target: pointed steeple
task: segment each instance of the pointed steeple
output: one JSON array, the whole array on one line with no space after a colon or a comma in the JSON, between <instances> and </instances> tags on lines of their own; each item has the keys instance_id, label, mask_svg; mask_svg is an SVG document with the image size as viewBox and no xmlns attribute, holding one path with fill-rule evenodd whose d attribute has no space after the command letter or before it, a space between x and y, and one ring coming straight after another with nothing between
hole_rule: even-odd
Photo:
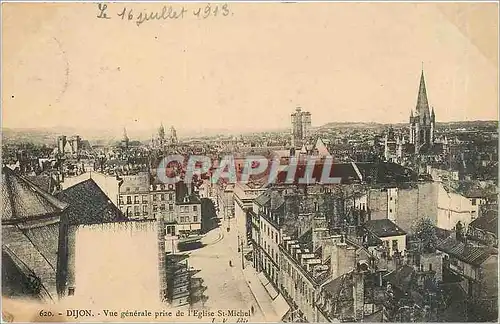
<instances>
[{"instance_id":1,"label":"pointed steeple","mask_svg":"<svg viewBox=\"0 0 500 324\"><path fill-rule=\"evenodd\" d=\"M416 111L417 115L423 116L424 115L428 115L429 113L429 108L426 90L425 80L424 76L424 72L422 68L418 96L417 100Z\"/></svg>"},{"instance_id":2,"label":"pointed steeple","mask_svg":"<svg viewBox=\"0 0 500 324\"><path fill-rule=\"evenodd\" d=\"M123 141L127 141L129 140L126 129L124 126L123 131Z\"/></svg>"},{"instance_id":3,"label":"pointed steeple","mask_svg":"<svg viewBox=\"0 0 500 324\"><path fill-rule=\"evenodd\" d=\"M163 124L162 122L158 130L158 135L161 141L162 140L165 138L165 130Z\"/></svg>"}]
</instances>

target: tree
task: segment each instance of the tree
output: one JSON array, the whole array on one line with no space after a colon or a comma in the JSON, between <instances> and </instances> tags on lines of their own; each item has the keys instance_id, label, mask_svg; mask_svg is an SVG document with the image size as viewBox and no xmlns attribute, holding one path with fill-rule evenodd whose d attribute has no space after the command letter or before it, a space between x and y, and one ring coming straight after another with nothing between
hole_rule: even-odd
<instances>
[{"instance_id":1,"label":"tree","mask_svg":"<svg viewBox=\"0 0 500 324\"><path fill-rule=\"evenodd\" d=\"M419 241L420 248L422 252L431 253L435 253L438 240L435 227L430 219L425 218L418 221L415 226L414 230L414 234L415 238Z\"/></svg>"},{"instance_id":2,"label":"tree","mask_svg":"<svg viewBox=\"0 0 500 324\"><path fill-rule=\"evenodd\" d=\"M201 198L201 222L202 232L205 233L211 230L216 227L217 227L217 216L214 204L211 199L205 198Z\"/></svg>"}]
</instances>

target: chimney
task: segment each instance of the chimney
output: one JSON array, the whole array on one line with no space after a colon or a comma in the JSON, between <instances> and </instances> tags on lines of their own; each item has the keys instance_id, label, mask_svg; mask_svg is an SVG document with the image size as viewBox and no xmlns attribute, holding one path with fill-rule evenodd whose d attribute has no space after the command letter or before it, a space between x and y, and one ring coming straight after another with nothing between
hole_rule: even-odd
<instances>
[{"instance_id":1,"label":"chimney","mask_svg":"<svg viewBox=\"0 0 500 324\"><path fill-rule=\"evenodd\" d=\"M354 313L355 321L359 321L363 319L364 315L364 274L359 272L353 272L353 285Z\"/></svg>"}]
</instances>

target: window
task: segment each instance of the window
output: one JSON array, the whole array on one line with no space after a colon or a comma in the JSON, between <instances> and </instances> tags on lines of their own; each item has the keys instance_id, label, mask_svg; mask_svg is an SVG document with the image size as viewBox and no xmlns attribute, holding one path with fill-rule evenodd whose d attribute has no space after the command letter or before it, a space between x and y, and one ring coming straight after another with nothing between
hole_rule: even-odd
<instances>
[{"instance_id":1,"label":"window","mask_svg":"<svg viewBox=\"0 0 500 324\"><path fill-rule=\"evenodd\" d=\"M186 222L190 222L190 217L188 216L186 216L185 219Z\"/></svg>"},{"instance_id":2,"label":"window","mask_svg":"<svg viewBox=\"0 0 500 324\"><path fill-rule=\"evenodd\" d=\"M164 194L160 194L160 200L163 201L165 200L165 195Z\"/></svg>"},{"instance_id":3,"label":"window","mask_svg":"<svg viewBox=\"0 0 500 324\"><path fill-rule=\"evenodd\" d=\"M157 205L153 205L153 212L157 212L158 210L158 206Z\"/></svg>"},{"instance_id":4,"label":"window","mask_svg":"<svg viewBox=\"0 0 500 324\"><path fill-rule=\"evenodd\" d=\"M132 197L131 196L127 196L127 204L132 204Z\"/></svg>"},{"instance_id":5,"label":"window","mask_svg":"<svg viewBox=\"0 0 500 324\"><path fill-rule=\"evenodd\" d=\"M75 290L75 288L73 287L68 287L68 296L74 296Z\"/></svg>"},{"instance_id":6,"label":"window","mask_svg":"<svg viewBox=\"0 0 500 324\"><path fill-rule=\"evenodd\" d=\"M160 211L165 211L166 207L165 204L161 204L160 207Z\"/></svg>"},{"instance_id":7,"label":"window","mask_svg":"<svg viewBox=\"0 0 500 324\"><path fill-rule=\"evenodd\" d=\"M175 235L175 226L167 226L166 229L166 233L169 235Z\"/></svg>"},{"instance_id":8,"label":"window","mask_svg":"<svg viewBox=\"0 0 500 324\"><path fill-rule=\"evenodd\" d=\"M388 210L391 212L389 213L392 213L392 209Z\"/></svg>"},{"instance_id":9,"label":"window","mask_svg":"<svg viewBox=\"0 0 500 324\"><path fill-rule=\"evenodd\" d=\"M135 204L139 204L140 203L139 200L139 196L135 195L137 196L134 196L134 202Z\"/></svg>"},{"instance_id":10,"label":"window","mask_svg":"<svg viewBox=\"0 0 500 324\"><path fill-rule=\"evenodd\" d=\"M472 200L472 204L474 207L477 203L477 202L475 198L473 199Z\"/></svg>"},{"instance_id":11,"label":"window","mask_svg":"<svg viewBox=\"0 0 500 324\"><path fill-rule=\"evenodd\" d=\"M193 216L193 222L198 222L198 216Z\"/></svg>"},{"instance_id":12,"label":"window","mask_svg":"<svg viewBox=\"0 0 500 324\"><path fill-rule=\"evenodd\" d=\"M182 216L180 218L180 222L183 223L185 218Z\"/></svg>"},{"instance_id":13,"label":"window","mask_svg":"<svg viewBox=\"0 0 500 324\"><path fill-rule=\"evenodd\" d=\"M147 195L143 195L142 197L142 201L143 205L144 203L148 203L148 196Z\"/></svg>"},{"instance_id":14,"label":"window","mask_svg":"<svg viewBox=\"0 0 500 324\"><path fill-rule=\"evenodd\" d=\"M169 200L173 200L173 194L171 193L169 193Z\"/></svg>"},{"instance_id":15,"label":"window","mask_svg":"<svg viewBox=\"0 0 500 324\"><path fill-rule=\"evenodd\" d=\"M143 215L148 215L148 212L147 207L149 206L146 205L141 206L143 207Z\"/></svg>"},{"instance_id":16,"label":"window","mask_svg":"<svg viewBox=\"0 0 500 324\"><path fill-rule=\"evenodd\" d=\"M390 197L391 202L393 199L393 197Z\"/></svg>"},{"instance_id":17,"label":"window","mask_svg":"<svg viewBox=\"0 0 500 324\"><path fill-rule=\"evenodd\" d=\"M195 206L197 205L193 206L193 211L197 211L197 206Z\"/></svg>"},{"instance_id":18,"label":"window","mask_svg":"<svg viewBox=\"0 0 500 324\"><path fill-rule=\"evenodd\" d=\"M173 211L173 204L169 204L169 211Z\"/></svg>"},{"instance_id":19,"label":"window","mask_svg":"<svg viewBox=\"0 0 500 324\"><path fill-rule=\"evenodd\" d=\"M123 205L124 203L123 198L121 195L119 198L119 205Z\"/></svg>"},{"instance_id":20,"label":"window","mask_svg":"<svg viewBox=\"0 0 500 324\"><path fill-rule=\"evenodd\" d=\"M139 206L134 206L134 214L135 216L139 216L140 215L140 211Z\"/></svg>"},{"instance_id":21,"label":"window","mask_svg":"<svg viewBox=\"0 0 500 324\"><path fill-rule=\"evenodd\" d=\"M153 196L153 201L157 201L157 195L155 194L151 195Z\"/></svg>"}]
</instances>

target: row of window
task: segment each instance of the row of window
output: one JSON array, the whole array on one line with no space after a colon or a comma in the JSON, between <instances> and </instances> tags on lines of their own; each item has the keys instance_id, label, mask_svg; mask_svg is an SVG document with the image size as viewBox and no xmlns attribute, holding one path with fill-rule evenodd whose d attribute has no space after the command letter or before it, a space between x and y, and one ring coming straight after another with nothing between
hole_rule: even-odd
<instances>
[{"instance_id":1,"label":"row of window","mask_svg":"<svg viewBox=\"0 0 500 324\"><path fill-rule=\"evenodd\" d=\"M182 223L190 223L190 217L188 216L181 216L179 220L181 224ZM193 216L193 223L197 223L198 221L198 216Z\"/></svg>"},{"instance_id":2,"label":"row of window","mask_svg":"<svg viewBox=\"0 0 500 324\"><path fill-rule=\"evenodd\" d=\"M148 203L148 195L144 195L140 196L136 195L134 196L126 196L126 204L132 204L132 197L133 197L133 203L135 204L139 204L142 202L143 204ZM153 194L152 196L152 200L155 201L165 201L166 195L167 194ZM174 200L174 196L173 193L169 193L168 196L168 200L170 201ZM123 205L124 203L123 196L119 196L119 204Z\"/></svg>"},{"instance_id":3,"label":"row of window","mask_svg":"<svg viewBox=\"0 0 500 324\"><path fill-rule=\"evenodd\" d=\"M174 186L173 185L169 185L167 186L163 184L159 185L152 185L150 186L150 190L166 190L168 187L168 190L175 190ZM143 190L148 190L145 188L135 187L133 191L138 192L142 189ZM130 187L126 187L125 190L125 192L131 192L132 190L132 188Z\"/></svg>"},{"instance_id":4,"label":"row of window","mask_svg":"<svg viewBox=\"0 0 500 324\"><path fill-rule=\"evenodd\" d=\"M185 213L189 212L190 210L190 206L180 206L180 212ZM195 213L198 209L198 206L197 205L193 205L192 208L192 209Z\"/></svg>"},{"instance_id":5,"label":"row of window","mask_svg":"<svg viewBox=\"0 0 500 324\"><path fill-rule=\"evenodd\" d=\"M269 245L265 240L264 243L264 250L272 257L275 262L279 264L279 256L277 251L276 254L274 248Z\"/></svg>"},{"instance_id":6,"label":"row of window","mask_svg":"<svg viewBox=\"0 0 500 324\"><path fill-rule=\"evenodd\" d=\"M307 303L310 303L312 306L313 300L314 290L307 285L305 280L300 272L301 271L296 271L294 267L292 267L290 262L288 262L284 258L283 263L284 269L290 278L291 277L294 284L296 290L302 294L305 298Z\"/></svg>"},{"instance_id":7,"label":"row of window","mask_svg":"<svg viewBox=\"0 0 500 324\"><path fill-rule=\"evenodd\" d=\"M166 206L165 204L161 204L159 209L160 211L164 211L166 210ZM174 205L173 204L169 204L168 206L168 210L171 211L175 210L174 209ZM158 205L153 205L152 208L153 208L153 212L157 212L158 210ZM143 207L145 207L144 205Z\"/></svg>"},{"instance_id":8,"label":"row of window","mask_svg":"<svg viewBox=\"0 0 500 324\"><path fill-rule=\"evenodd\" d=\"M266 235L269 237L277 244L279 244L279 239L278 232L273 230L273 228L265 223L266 222L262 222L260 223L261 231L268 234Z\"/></svg>"}]
</instances>

